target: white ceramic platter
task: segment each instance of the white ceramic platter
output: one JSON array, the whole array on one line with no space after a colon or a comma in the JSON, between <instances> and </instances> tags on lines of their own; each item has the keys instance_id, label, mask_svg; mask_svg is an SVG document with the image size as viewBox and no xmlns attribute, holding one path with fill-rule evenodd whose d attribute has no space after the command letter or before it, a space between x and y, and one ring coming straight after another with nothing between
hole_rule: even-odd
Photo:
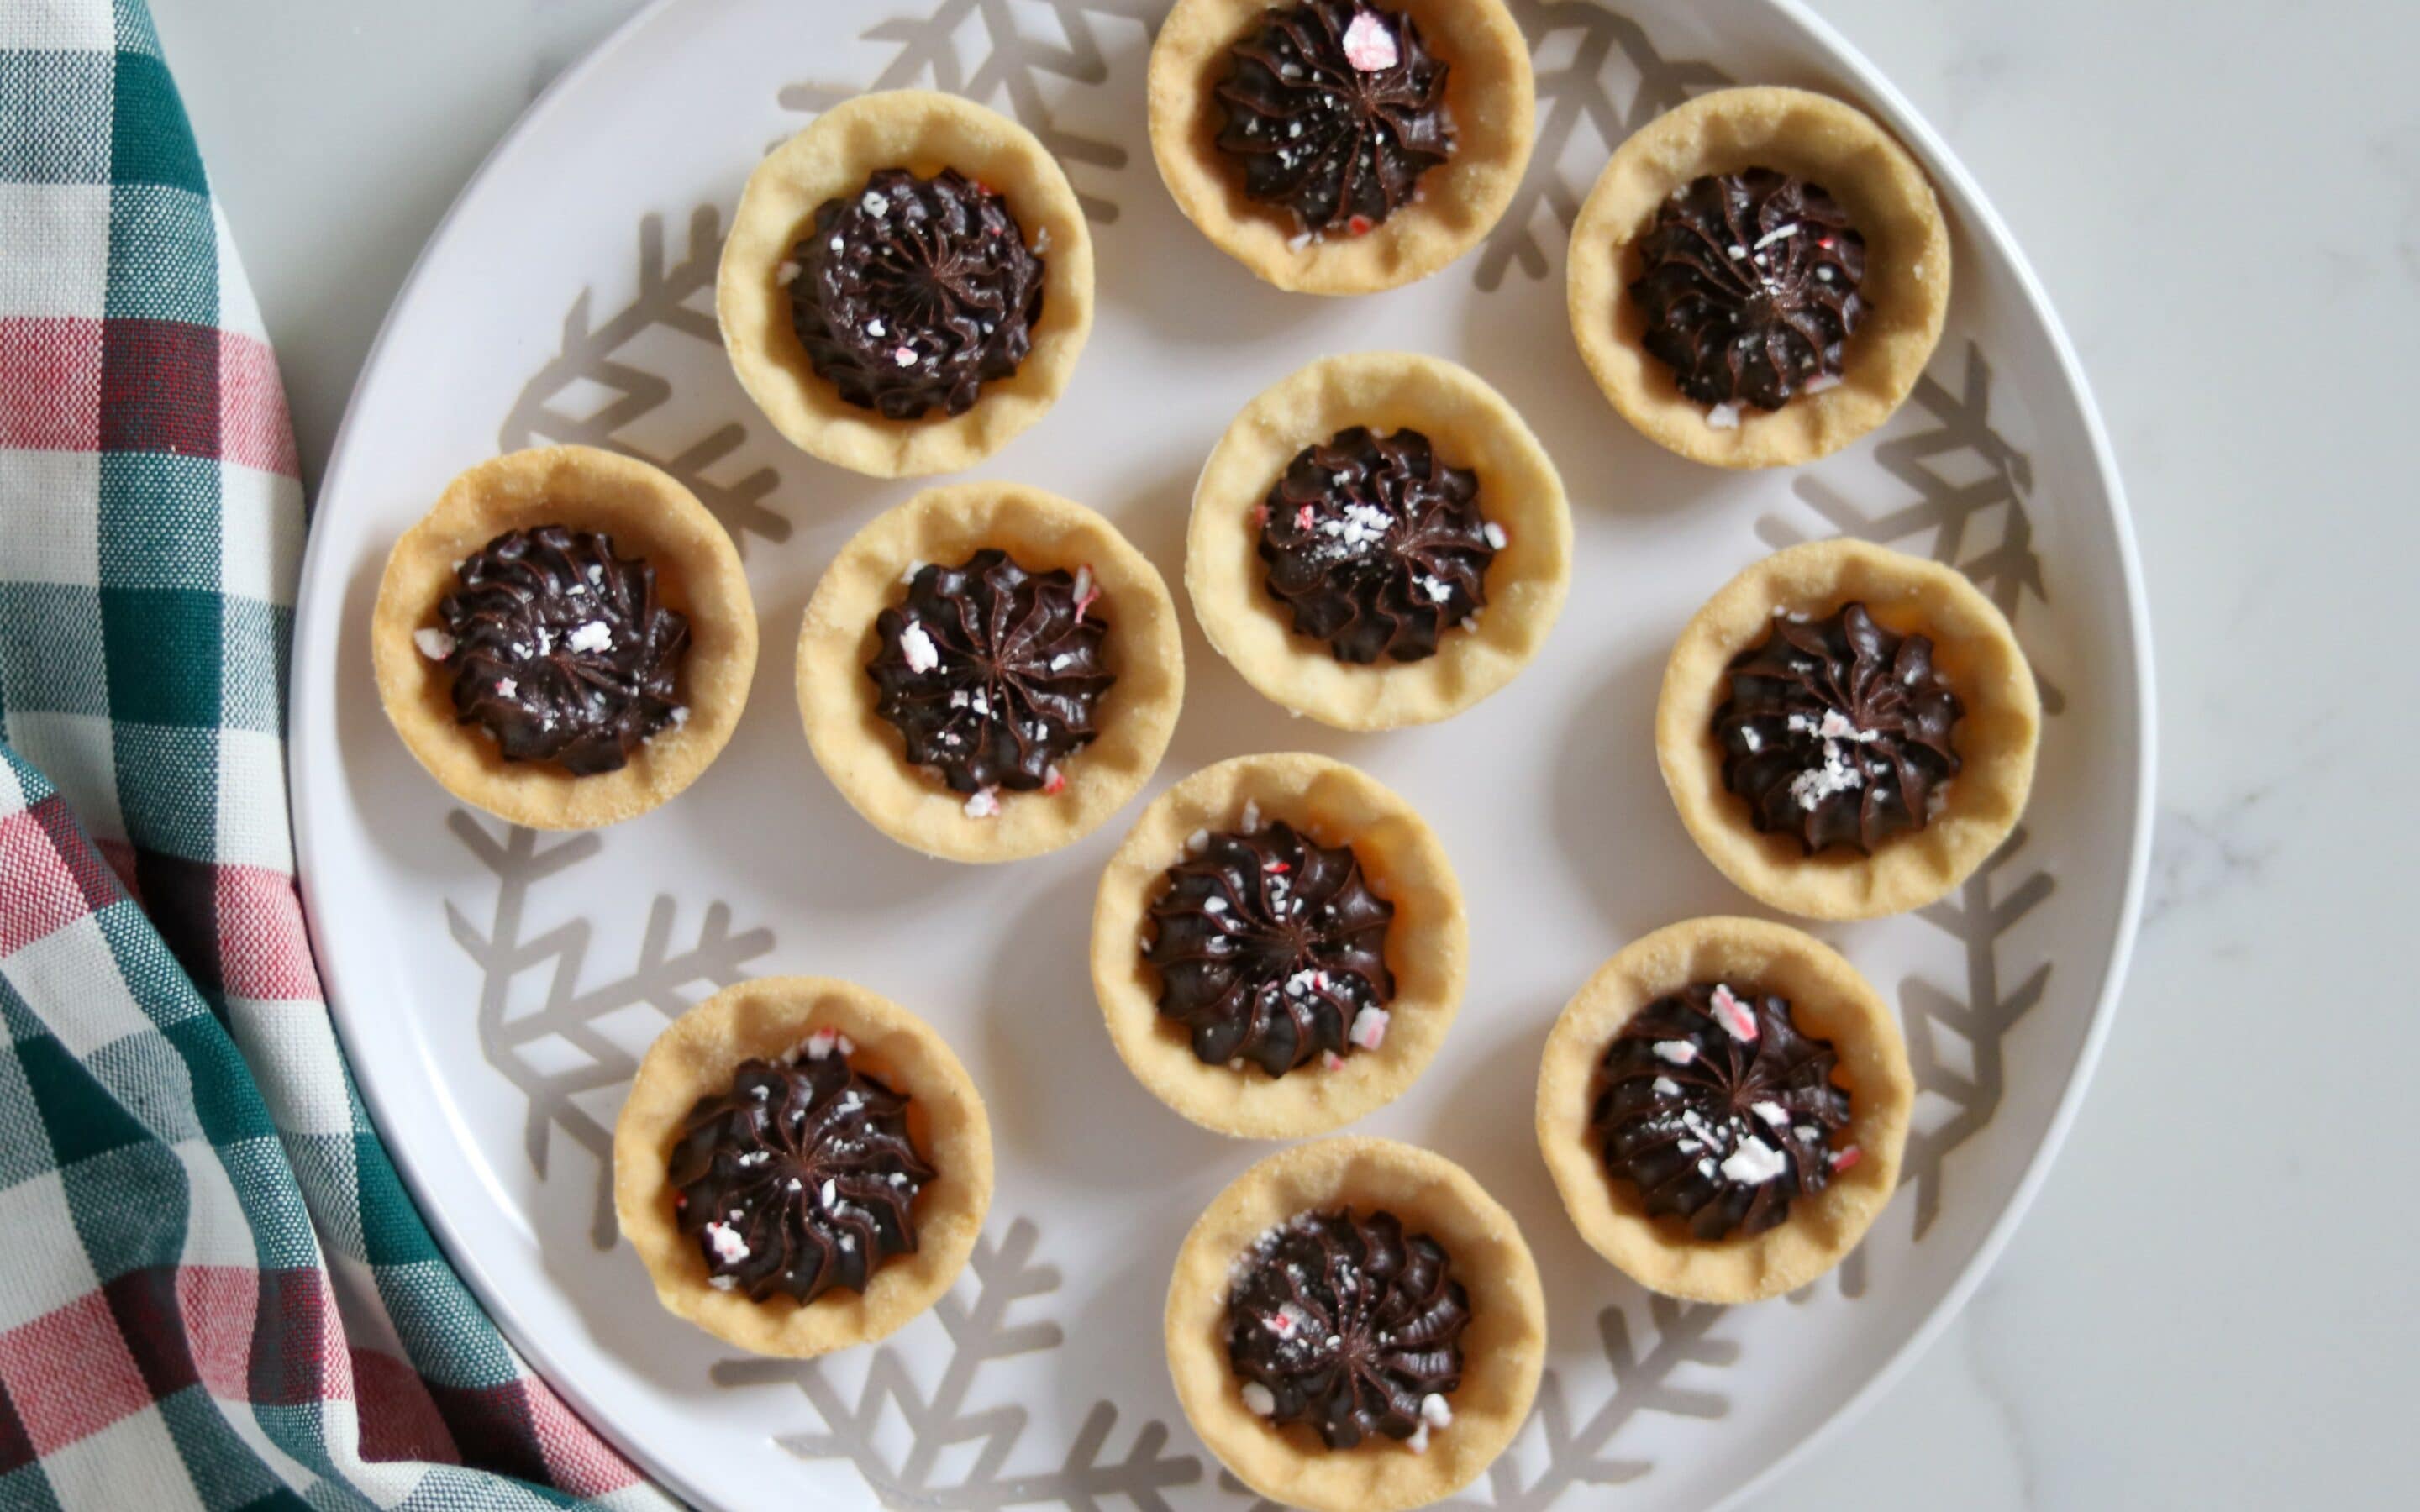
<instances>
[{"instance_id":1,"label":"white ceramic platter","mask_svg":"<svg viewBox=\"0 0 2420 1512\"><path fill-rule=\"evenodd\" d=\"M1357 1127L1433 1146L1471 1168L1521 1219L1551 1295L1551 1364L1536 1418L1468 1505L1564 1505L1701 1506L1739 1492L1911 1356L1956 1308L2018 1218L2080 1096L2121 974L2145 869L2150 761L2149 641L2129 531L2105 441L2071 353L2008 234L1940 142L1854 53L1796 6L1771 0L1512 0L1536 49L1542 136L1530 175L1501 228L1474 255L1416 287L1348 301L1263 289L1182 220L1156 177L1142 132L1143 61L1162 0L661 0L563 79L499 148L424 254L365 371L319 498L295 641L295 809L315 942L359 1081L417 1196L477 1294L561 1391L656 1474L705 1505L1245 1506L1181 1419L1160 1357L1158 1317L1173 1251L1201 1206L1264 1149L1186 1125L1135 1085L1110 1049L1085 976L1094 879L1135 810L1057 856L985 870L918 858L858 820L809 759L791 692L794 627L823 565L857 526L915 486L858 479L788 449L750 407L721 358L709 308L718 239L752 162L824 104L861 88L931 83L1012 110L1061 155L1096 223L1098 325L1064 400L976 474L1030 481L1102 509L1177 582L1191 482L1235 409L1313 355L1398 346L1463 361L1504 391L1541 434L1571 487L1579 560L1569 608L1540 660L1503 694L1449 724L1375 737L1342 737L1260 701L1189 627L1188 702L1155 789L1230 754L1308 747L1363 765L1421 807L1447 842L1471 903L1470 993L1444 1051L1409 1095ZM2054 709L2023 837L1954 899L1915 917L1822 931L1899 1001L1922 1089L1906 1187L1853 1261L1797 1299L1733 1309L1656 1304L1594 1258L1569 1227L1532 1144L1528 1108L1544 1028L1601 960L1654 925L1747 905L1691 847L1656 776L1649 722L1666 647L1690 611L1741 566L1777 545L1845 531L1957 563L2012 614ZM1664 107L1724 79L1807 85L1860 100L1929 162L1956 231L1956 308L1929 380L1882 434L1811 469L1736 477L1674 460L1629 432L1589 382L1565 328L1564 226L1615 141ZM459 468L541 439L608 443L670 467L741 540L765 633L754 696L730 749L687 795L640 821L586 837L537 837L461 810L414 765L379 711L365 638L384 553ZM601 1151L637 1056L665 1020L721 982L780 969L845 976L917 1009L955 1043L992 1103L1001 1175L986 1244L951 1301L884 1345L810 1365L746 1361L657 1309L638 1261L613 1239Z\"/></svg>"}]
</instances>

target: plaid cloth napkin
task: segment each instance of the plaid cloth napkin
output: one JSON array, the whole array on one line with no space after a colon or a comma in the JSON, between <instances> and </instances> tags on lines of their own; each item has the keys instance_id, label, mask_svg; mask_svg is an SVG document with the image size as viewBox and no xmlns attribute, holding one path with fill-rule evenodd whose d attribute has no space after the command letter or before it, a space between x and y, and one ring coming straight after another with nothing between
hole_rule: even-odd
<instances>
[{"instance_id":1,"label":"plaid cloth napkin","mask_svg":"<svg viewBox=\"0 0 2420 1512\"><path fill-rule=\"evenodd\" d=\"M0 1509L669 1507L669 1501L581 1423L505 1344L432 1242L356 1094L331 1030L293 884L281 737L291 601L305 518L280 382L143 0L0 0Z\"/></svg>"}]
</instances>

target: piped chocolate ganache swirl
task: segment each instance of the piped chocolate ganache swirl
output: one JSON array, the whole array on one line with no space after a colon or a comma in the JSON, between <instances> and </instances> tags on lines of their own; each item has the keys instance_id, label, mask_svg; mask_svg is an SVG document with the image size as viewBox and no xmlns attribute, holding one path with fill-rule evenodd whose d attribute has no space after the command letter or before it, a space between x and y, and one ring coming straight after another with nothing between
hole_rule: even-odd
<instances>
[{"instance_id":1,"label":"piped chocolate ganache swirl","mask_svg":"<svg viewBox=\"0 0 2420 1512\"><path fill-rule=\"evenodd\" d=\"M918 1247L913 1203L937 1172L915 1150L907 1127L908 1097L850 1065L855 1049L846 1037L826 1028L812 1035L787 1063L752 1058L740 1063L727 1090L700 1099L682 1125L667 1166L680 1230L697 1241L711 1285L761 1302L782 1294L806 1304L835 1288L862 1292L883 1261Z\"/></svg>"},{"instance_id":2,"label":"piped chocolate ganache swirl","mask_svg":"<svg viewBox=\"0 0 2420 1512\"><path fill-rule=\"evenodd\" d=\"M1441 460L1425 434L1408 429L1383 436L1357 425L1298 453L1264 501L1258 547L1269 594L1290 610L1295 633L1327 641L1336 659L1359 665L1386 657L1407 663L1434 656L1446 630L1469 625L1486 603L1484 575L1508 535L1480 510L1477 474Z\"/></svg>"},{"instance_id":3,"label":"piped chocolate ganache swirl","mask_svg":"<svg viewBox=\"0 0 2420 1512\"><path fill-rule=\"evenodd\" d=\"M1829 1136L1850 1121L1849 1097L1830 1080L1838 1058L1831 1044L1799 1033L1785 998L1699 982L1651 1003L1637 1012L1612 1041L1603 1064L1604 1085L1591 1115L1610 1176L1635 1185L1650 1214L1677 1216L1702 1241L1761 1233L1785 1221L1793 1196L1814 1196L1861 1157L1854 1145L1834 1150Z\"/></svg>"},{"instance_id":4,"label":"piped chocolate ganache swirl","mask_svg":"<svg viewBox=\"0 0 2420 1512\"><path fill-rule=\"evenodd\" d=\"M1467 1296L1443 1246L1428 1234L1405 1235L1401 1219L1382 1210L1363 1216L1342 1209L1306 1212L1272 1230L1237 1260L1226 1315L1229 1355L1247 1406L1274 1424L1311 1426L1328 1448L1350 1449L1375 1432L1424 1450L1431 1431L1452 1424L1450 1396L1460 1384L1464 1362L1461 1338L1470 1320Z\"/></svg>"},{"instance_id":5,"label":"piped chocolate ganache swirl","mask_svg":"<svg viewBox=\"0 0 2420 1512\"><path fill-rule=\"evenodd\" d=\"M1421 175L1451 158L1455 130L1445 101L1448 65L1428 52L1416 23L1400 11L1346 0L1313 0L1266 10L1257 30L1231 49L1230 71L1215 90L1225 116L1216 143L1242 166L1248 198L1289 211L1301 235L1315 238L1331 231L1366 234L1417 196Z\"/></svg>"},{"instance_id":6,"label":"piped chocolate ganache swirl","mask_svg":"<svg viewBox=\"0 0 2420 1512\"><path fill-rule=\"evenodd\" d=\"M1377 1048L1387 1032L1395 982L1383 955L1394 906L1373 892L1351 846L1322 846L1281 820L1263 825L1249 812L1241 831L1196 832L1150 910L1145 959L1160 973L1159 1012L1187 1028L1194 1055L1207 1065L1250 1062L1276 1078L1317 1057L1331 1066L1355 1050Z\"/></svg>"},{"instance_id":7,"label":"piped chocolate ganache swirl","mask_svg":"<svg viewBox=\"0 0 2420 1512\"><path fill-rule=\"evenodd\" d=\"M973 407L984 384L1011 378L1028 355L1045 295L1045 244L1027 245L1024 232L1001 194L950 168L928 179L896 168L876 171L860 193L824 202L782 272L790 291L793 323L814 370L851 404L898 421L920 418L936 406L954 417Z\"/></svg>"},{"instance_id":8,"label":"piped chocolate ganache swirl","mask_svg":"<svg viewBox=\"0 0 2420 1512\"><path fill-rule=\"evenodd\" d=\"M650 562L617 555L609 534L546 525L498 535L457 566L458 588L437 606L442 628L425 627L414 634L417 648L453 671L451 694L458 721L486 729L506 761L551 761L580 777L619 769L642 742L688 717L678 693L679 671L690 643L688 619L663 604Z\"/></svg>"},{"instance_id":9,"label":"piped chocolate ganache swirl","mask_svg":"<svg viewBox=\"0 0 2420 1512\"><path fill-rule=\"evenodd\" d=\"M921 565L910 578L904 606L884 609L876 619L878 649L866 669L879 689L877 713L901 732L908 763L934 770L955 792L970 795L968 812L981 818L995 810L995 790L1058 792L1065 780L1059 764L1095 738L1098 705L1114 682L1103 656L1109 627L1096 610L1098 592L1089 568L1032 573L998 548L985 548L957 566Z\"/></svg>"},{"instance_id":10,"label":"piped chocolate ganache swirl","mask_svg":"<svg viewBox=\"0 0 2420 1512\"><path fill-rule=\"evenodd\" d=\"M1741 173L1699 177L1663 201L1637 245L1644 271L1629 289L1645 318L1644 347L1672 369L1678 388L1690 399L1717 408L1750 403L1764 410L1779 409L1796 392L1817 393L1840 381L1844 347L1868 309L1861 292L1866 247L1844 209L1822 187L1767 168L1752 168Z\"/></svg>"},{"instance_id":11,"label":"piped chocolate ganache swirl","mask_svg":"<svg viewBox=\"0 0 2420 1512\"><path fill-rule=\"evenodd\" d=\"M1767 639L1729 664L1730 696L1714 714L1713 729L1722 748L1724 785L1747 802L1755 829L1796 835L1808 856L1838 843L1869 853L1891 835L1924 827L1940 787L1961 769L1950 737L1964 710L1933 666L1931 640L1920 634L1901 636L1875 623L1861 603L1852 603L1820 622L1779 616Z\"/></svg>"}]
</instances>

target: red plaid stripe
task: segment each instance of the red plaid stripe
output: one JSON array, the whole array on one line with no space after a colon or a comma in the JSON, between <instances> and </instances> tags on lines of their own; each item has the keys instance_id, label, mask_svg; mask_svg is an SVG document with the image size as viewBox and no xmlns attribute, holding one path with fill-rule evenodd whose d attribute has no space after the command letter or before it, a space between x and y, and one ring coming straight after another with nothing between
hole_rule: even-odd
<instances>
[{"instance_id":1,"label":"red plaid stripe","mask_svg":"<svg viewBox=\"0 0 2420 1512\"><path fill-rule=\"evenodd\" d=\"M229 462L288 477L299 477L299 464L281 380L272 348L261 341L231 332L220 333L219 440L221 457Z\"/></svg>"},{"instance_id":2,"label":"red plaid stripe","mask_svg":"<svg viewBox=\"0 0 2420 1512\"><path fill-rule=\"evenodd\" d=\"M148 1406L152 1398L104 1294L97 1291L0 1335L0 1379L7 1380L34 1454L46 1457Z\"/></svg>"},{"instance_id":3,"label":"red plaid stripe","mask_svg":"<svg viewBox=\"0 0 2420 1512\"><path fill-rule=\"evenodd\" d=\"M361 1448L364 1459L385 1462L412 1460L459 1465L461 1457L421 1378L407 1364L382 1351L356 1348L352 1353Z\"/></svg>"},{"instance_id":4,"label":"red plaid stripe","mask_svg":"<svg viewBox=\"0 0 2420 1512\"><path fill-rule=\"evenodd\" d=\"M235 865L216 868L214 884L221 976L226 992L259 1000L318 1000L320 993L299 898L289 876L260 867Z\"/></svg>"},{"instance_id":5,"label":"red plaid stripe","mask_svg":"<svg viewBox=\"0 0 2420 1512\"><path fill-rule=\"evenodd\" d=\"M0 893L8 903L0 912L0 958L9 955L112 903L119 896L117 880L93 850L73 841L73 819L63 798L54 794L20 811L0 816Z\"/></svg>"},{"instance_id":6,"label":"red plaid stripe","mask_svg":"<svg viewBox=\"0 0 2420 1512\"><path fill-rule=\"evenodd\" d=\"M32 450L94 451L100 446L103 323L94 318L15 316L0 318L0 446Z\"/></svg>"},{"instance_id":7,"label":"red plaid stripe","mask_svg":"<svg viewBox=\"0 0 2420 1512\"><path fill-rule=\"evenodd\" d=\"M104 321L99 444L106 450L215 458L219 454L219 332L212 328L165 320L120 318Z\"/></svg>"}]
</instances>

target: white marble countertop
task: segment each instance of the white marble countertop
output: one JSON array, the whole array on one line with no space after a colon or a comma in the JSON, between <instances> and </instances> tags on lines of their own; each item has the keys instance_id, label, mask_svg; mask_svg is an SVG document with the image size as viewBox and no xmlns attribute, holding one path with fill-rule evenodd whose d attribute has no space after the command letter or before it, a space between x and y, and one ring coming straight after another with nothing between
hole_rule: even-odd
<instances>
[{"instance_id":1,"label":"white marble countertop","mask_svg":"<svg viewBox=\"0 0 2420 1512\"><path fill-rule=\"evenodd\" d=\"M1829 1439L1764 1507L2412 1505L2410 1418L2420 1398L2420 1313L2403 1296L2420 1241L2420 1183L2400 1169L2412 1129L2389 1094L2420 1066L2420 1018L2384 946L2406 927L2394 888L2420 842L2413 805L2387 780L2420 748L2420 685L2391 606L2420 603L2405 576L2420 559L2403 361L2420 350L2420 126L2407 61L2420 49L2420 6L2210 0L1815 0L1947 135L2029 251L2095 382L2129 484L2152 603L2161 690L2160 804L2149 905L2123 1010L2075 1132L2027 1221L1959 1322L1871 1411ZM535 92L639 0L153 0L153 8L282 361L306 466L316 475L367 344L417 249L468 174Z\"/></svg>"}]
</instances>

